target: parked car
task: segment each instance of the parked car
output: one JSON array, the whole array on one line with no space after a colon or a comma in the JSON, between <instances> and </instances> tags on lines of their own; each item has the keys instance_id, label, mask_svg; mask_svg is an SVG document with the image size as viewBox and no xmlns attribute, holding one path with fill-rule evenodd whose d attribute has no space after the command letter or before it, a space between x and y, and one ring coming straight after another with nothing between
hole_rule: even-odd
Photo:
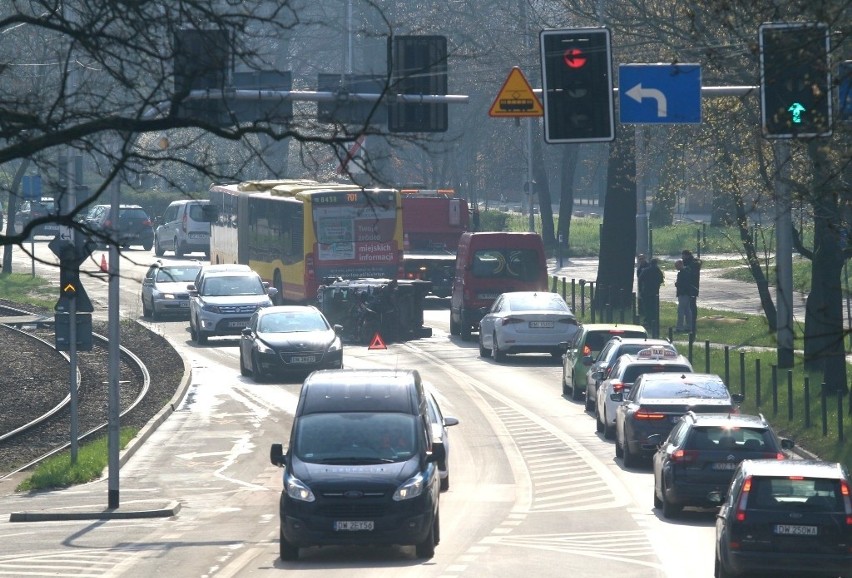
<instances>
[{"instance_id":1,"label":"parked car","mask_svg":"<svg viewBox=\"0 0 852 578\"><path fill-rule=\"evenodd\" d=\"M574 315L564 299L558 293L527 291L502 293L479 322L479 353L483 358L492 355L496 362L504 361L507 354L528 353L548 353L557 358L561 355L560 343L571 339L578 330L578 324Z\"/></svg>"},{"instance_id":2,"label":"parked car","mask_svg":"<svg viewBox=\"0 0 852 578\"><path fill-rule=\"evenodd\" d=\"M585 407L587 411L594 410L599 387L602 381L608 378L611 369L621 355L626 354L633 354L650 347L656 347L668 349L676 353L676 347L666 339L641 338L625 337L621 335L615 335L606 343L595 359L594 363L587 371L588 375L585 400Z\"/></svg>"},{"instance_id":3,"label":"parked car","mask_svg":"<svg viewBox=\"0 0 852 578\"><path fill-rule=\"evenodd\" d=\"M647 332L644 327L638 325L599 323L595 324L582 324L572 340L560 343L560 349L563 353L562 388L563 395L570 395L573 400L578 400L587 389L589 368L593 365L595 358L613 336L647 338Z\"/></svg>"},{"instance_id":4,"label":"parked car","mask_svg":"<svg viewBox=\"0 0 852 578\"><path fill-rule=\"evenodd\" d=\"M691 373L693 368L688 359L665 346L657 345L640 350L635 355L625 354L619 357L608 376L598 389L595 401L595 409L596 431L603 432L606 439L613 439L615 430L616 412L619 403L612 399L612 393L627 394L639 376L648 373L672 372Z\"/></svg>"},{"instance_id":5,"label":"parked car","mask_svg":"<svg viewBox=\"0 0 852 578\"><path fill-rule=\"evenodd\" d=\"M153 228L151 219L143 208L138 205L119 205L118 223L114 225L111 220L111 205L97 205L91 209L86 218L86 223L100 244L104 244L108 239L117 234L119 245L124 248L128 248L134 245L141 245L144 250L150 251L153 245Z\"/></svg>"},{"instance_id":6,"label":"parked car","mask_svg":"<svg viewBox=\"0 0 852 578\"><path fill-rule=\"evenodd\" d=\"M833 576L852 577L852 485L848 470L842 464L812 460L743 460L735 471L725 500L716 518L715 547L715 577L728 578L756 573L778 576Z\"/></svg>"},{"instance_id":7,"label":"parked car","mask_svg":"<svg viewBox=\"0 0 852 578\"><path fill-rule=\"evenodd\" d=\"M141 300L143 317L150 317L155 321L164 315L177 315L188 317L190 309L189 294L187 284L193 282L201 268L200 263L166 263L158 261L149 267L143 280L141 290Z\"/></svg>"},{"instance_id":8,"label":"parked car","mask_svg":"<svg viewBox=\"0 0 852 578\"><path fill-rule=\"evenodd\" d=\"M243 376L252 376L257 383L274 373L300 373L305 374L318 369L340 369L343 365L343 344L341 340L342 326L330 324L324 315L314 306L267 306L254 312L240 337L239 354L240 371Z\"/></svg>"},{"instance_id":9,"label":"parked car","mask_svg":"<svg viewBox=\"0 0 852 578\"><path fill-rule=\"evenodd\" d=\"M43 197L39 200L27 200L22 203L15 213L15 230L20 233L25 226L35 219L57 214L57 210L55 200L51 197ZM58 224L54 223L45 223L34 228L31 235L33 236L45 236L58 234L59 230Z\"/></svg>"},{"instance_id":10,"label":"parked car","mask_svg":"<svg viewBox=\"0 0 852 578\"><path fill-rule=\"evenodd\" d=\"M301 388L286 453L281 443L271 444L270 455L271 464L284 467L283 488L279 504L280 523L279 548L281 560L297 560L301 548L329 545L413 545L418 558L432 558L440 538L440 478L437 465L444 459L444 445L434 440L430 425L427 397L420 375L416 370L315 370L305 381Z\"/></svg>"},{"instance_id":11,"label":"parked car","mask_svg":"<svg viewBox=\"0 0 852 578\"><path fill-rule=\"evenodd\" d=\"M657 448L653 438L649 439L653 434L667 436L681 417L690 410L697 413L714 413L738 411L737 404L742 402L741 394L731 394L719 375L699 373L647 373L640 376L626 395L619 393L612 394L613 401L617 401L615 455L623 460L624 467L634 467L643 459L648 459Z\"/></svg>"},{"instance_id":12,"label":"parked car","mask_svg":"<svg viewBox=\"0 0 852 578\"><path fill-rule=\"evenodd\" d=\"M184 199L172 202L167 208L161 217L157 219L157 225L154 235L154 251L157 256L162 256L167 251L173 251L175 256L180 258L189 253L202 252L209 257L210 249L210 223L216 219L216 207L207 200Z\"/></svg>"},{"instance_id":13,"label":"parked car","mask_svg":"<svg viewBox=\"0 0 852 578\"><path fill-rule=\"evenodd\" d=\"M681 418L667 438L659 434L650 435L649 442L660 444L653 457L654 489L654 507L663 510L663 517L670 518L676 516L686 506L715 507L720 505L730 484L733 473L739 463L745 459L787 459L786 452L795 446L790 439L779 439L763 415L752 415L728 413L720 414L698 414L690 411Z\"/></svg>"},{"instance_id":14,"label":"parked car","mask_svg":"<svg viewBox=\"0 0 852 578\"><path fill-rule=\"evenodd\" d=\"M271 297L278 293L276 289L268 287L254 271L207 271L205 266L199 273L195 280L201 279L200 286L193 284L187 286L190 297L190 333L192 340L200 344L206 343L209 337L219 336L240 335L243 329L247 327L251 317L259 308L272 306Z\"/></svg>"},{"instance_id":15,"label":"parked car","mask_svg":"<svg viewBox=\"0 0 852 578\"><path fill-rule=\"evenodd\" d=\"M444 416L436 399L434 392L427 390L427 399L428 411L431 425L433 440L442 443L444 448L444 459L438 462L438 466L440 477L440 488L442 492L448 490L450 486L449 455L449 435L448 428L459 423L457 418L449 416Z\"/></svg>"}]
</instances>

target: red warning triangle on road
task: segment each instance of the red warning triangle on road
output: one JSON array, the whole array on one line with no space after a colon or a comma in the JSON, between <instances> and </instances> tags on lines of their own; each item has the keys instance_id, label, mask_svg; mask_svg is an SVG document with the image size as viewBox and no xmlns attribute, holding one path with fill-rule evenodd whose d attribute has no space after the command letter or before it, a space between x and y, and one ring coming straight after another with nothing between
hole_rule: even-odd
<instances>
[{"instance_id":1,"label":"red warning triangle on road","mask_svg":"<svg viewBox=\"0 0 852 578\"><path fill-rule=\"evenodd\" d=\"M387 348L378 331L374 336L368 348L369 350L376 349L387 349Z\"/></svg>"}]
</instances>

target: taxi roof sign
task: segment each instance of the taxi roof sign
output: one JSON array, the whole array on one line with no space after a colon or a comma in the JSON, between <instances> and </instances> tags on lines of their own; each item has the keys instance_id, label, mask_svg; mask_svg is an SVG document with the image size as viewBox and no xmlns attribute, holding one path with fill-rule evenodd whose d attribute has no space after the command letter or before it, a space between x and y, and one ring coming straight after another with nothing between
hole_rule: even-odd
<instances>
[{"instance_id":1,"label":"taxi roof sign","mask_svg":"<svg viewBox=\"0 0 852 578\"><path fill-rule=\"evenodd\" d=\"M539 117L544 116L543 107L534 93L529 83L519 67L513 67L491 107L488 114L492 117Z\"/></svg>"},{"instance_id":2,"label":"taxi roof sign","mask_svg":"<svg viewBox=\"0 0 852 578\"><path fill-rule=\"evenodd\" d=\"M637 354L637 359L641 359L646 360L650 359L654 360L665 359L675 359L678 357L678 353L673 349L667 347L657 346L653 346L640 350Z\"/></svg>"}]
</instances>

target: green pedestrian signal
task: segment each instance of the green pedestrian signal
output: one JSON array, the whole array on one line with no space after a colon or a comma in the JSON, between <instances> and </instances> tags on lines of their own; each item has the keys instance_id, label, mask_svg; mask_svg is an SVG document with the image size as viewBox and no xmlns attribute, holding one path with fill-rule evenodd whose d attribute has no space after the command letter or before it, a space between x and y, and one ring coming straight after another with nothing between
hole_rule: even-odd
<instances>
[{"instance_id":1,"label":"green pedestrian signal","mask_svg":"<svg viewBox=\"0 0 852 578\"><path fill-rule=\"evenodd\" d=\"M797 102L792 104L788 109L792 116L792 122L795 124L802 124L802 115L806 110L804 106L800 103Z\"/></svg>"}]
</instances>

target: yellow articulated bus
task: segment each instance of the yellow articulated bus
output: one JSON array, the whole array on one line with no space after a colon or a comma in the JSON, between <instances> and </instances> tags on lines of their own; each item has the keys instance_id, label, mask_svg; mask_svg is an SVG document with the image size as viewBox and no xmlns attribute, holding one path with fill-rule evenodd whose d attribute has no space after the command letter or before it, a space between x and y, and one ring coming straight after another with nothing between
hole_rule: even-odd
<instances>
[{"instance_id":1,"label":"yellow articulated bus","mask_svg":"<svg viewBox=\"0 0 852 578\"><path fill-rule=\"evenodd\" d=\"M364 189L355 185L324 183L308 180L265 180L211 186L208 197L218 210L218 218L211 224L210 263L247 264L279 291L280 302L295 303L314 302L319 286L337 279L379 278L396 279L402 274L403 237L400 192L394 189Z\"/></svg>"}]
</instances>

